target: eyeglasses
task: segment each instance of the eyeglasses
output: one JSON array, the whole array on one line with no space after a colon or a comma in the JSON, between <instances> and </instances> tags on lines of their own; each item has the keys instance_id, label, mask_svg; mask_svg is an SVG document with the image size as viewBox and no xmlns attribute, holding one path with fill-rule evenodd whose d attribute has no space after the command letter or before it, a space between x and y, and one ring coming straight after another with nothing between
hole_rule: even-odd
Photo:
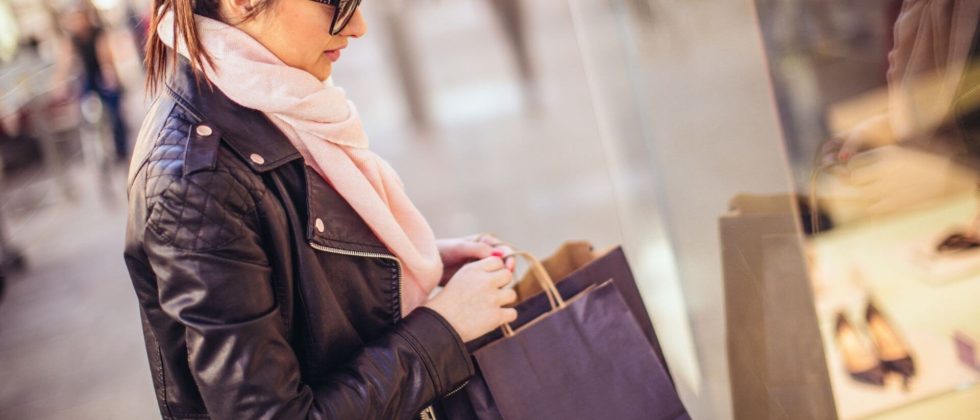
<instances>
[{"instance_id":1,"label":"eyeglasses","mask_svg":"<svg viewBox=\"0 0 980 420\"><path fill-rule=\"evenodd\" d=\"M347 25L351 19L356 9L360 4L362 0L311 0L311 1L335 7L333 18L331 23L330 34L335 35L339 34Z\"/></svg>"}]
</instances>

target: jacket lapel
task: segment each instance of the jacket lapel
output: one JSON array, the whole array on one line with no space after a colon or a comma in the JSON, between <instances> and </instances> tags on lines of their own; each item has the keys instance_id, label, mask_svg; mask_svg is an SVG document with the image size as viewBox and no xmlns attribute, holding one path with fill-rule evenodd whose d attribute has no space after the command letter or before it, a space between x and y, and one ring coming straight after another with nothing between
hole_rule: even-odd
<instances>
[{"instance_id":1,"label":"jacket lapel","mask_svg":"<svg viewBox=\"0 0 980 420\"><path fill-rule=\"evenodd\" d=\"M188 61L181 57L177 70L167 84L168 94L185 107L203 123L214 125L221 134L221 139L245 162L255 171L261 173L277 170L288 164L302 164L303 178L295 181L305 184L304 188L294 188L289 194L297 204L301 203L306 210L305 233L308 242L335 250L390 255L389 251L363 220L333 187L311 168L304 164L301 154L292 144L281 130L260 111L244 107L232 101L215 86L209 86L203 79L199 84L194 78Z\"/></svg>"}]
</instances>

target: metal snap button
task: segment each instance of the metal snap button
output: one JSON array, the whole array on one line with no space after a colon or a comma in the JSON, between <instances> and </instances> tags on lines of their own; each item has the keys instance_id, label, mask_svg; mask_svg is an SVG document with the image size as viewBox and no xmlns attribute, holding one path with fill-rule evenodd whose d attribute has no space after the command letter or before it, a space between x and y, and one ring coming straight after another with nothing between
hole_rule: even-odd
<instances>
[{"instance_id":1,"label":"metal snap button","mask_svg":"<svg viewBox=\"0 0 980 420\"><path fill-rule=\"evenodd\" d=\"M315 220L315 226L318 232L322 233L325 229L325 226L323 221L320 217Z\"/></svg>"},{"instance_id":2,"label":"metal snap button","mask_svg":"<svg viewBox=\"0 0 980 420\"><path fill-rule=\"evenodd\" d=\"M265 163L265 160L261 155L254 153L250 155L250 159L255 163L260 165Z\"/></svg>"},{"instance_id":3,"label":"metal snap button","mask_svg":"<svg viewBox=\"0 0 980 420\"><path fill-rule=\"evenodd\" d=\"M196 134L200 136L205 137L209 136L213 134L213 132L212 128L206 125L199 125L196 129Z\"/></svg>"}]
</instances>

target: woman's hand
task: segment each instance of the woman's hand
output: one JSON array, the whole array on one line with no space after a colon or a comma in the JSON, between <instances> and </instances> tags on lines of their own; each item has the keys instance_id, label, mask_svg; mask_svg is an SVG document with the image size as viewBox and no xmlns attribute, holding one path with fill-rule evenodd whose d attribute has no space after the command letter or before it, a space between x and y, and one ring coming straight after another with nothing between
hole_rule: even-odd
<instances>
[{"instance_id":1,"label":"woman's hand","mask_svg":"<svg viewBox=\"0 0 980 420\"><path fill-rule=\"evenodd\" d=\"M448 239L437 239L437 245L444 267L444 272L439 285L444 286L448 280L452 278L462 266L468 263L494 256L505 257L513 253L512 249L501 241L490 234L478 234L465 237ZM514 258L505 258L506 269L513 271L515 266Z\"/></svg>"},{"instance_id":2,"label":"woman's hand","mask_svg":"<svg viewBox=\"0 0 980 420\"><path fill-rule=\"evenodd\" d=\"M463 266L451 279L442 291L424 305L435 311L445 318L460 336L464 343L481 336L505 323L513 322L517 317L516 309L502 307L517 300L517 294L512 288L501 289L512 281L512 274L500 257L489 257Z\"/></svg>"},{"instance_id":3,"label":"woman's hand","mask_svg":"<svg viewBox=\"0 0 980 420\"><path fill-rule=\"evenodd\" d=\"M855 188L866 203L865 213L878 215L917 208L923 204L941 197L968 193L976 190L980 180L973 169L960 165L948 156L920 151L910 147L886 146L857 154L848 161L847 166L849 185Z\"/></svg>"},{"instance_id":4,"label":"woman's hand","mask_svg":"<svg viewBox=\"0 0 980 420\"><path fill-rule=\"evenodd\" d=\"M841 161L846 162L852 157L863 151L895 144L897 140L889 119L888 114L882 114L877 116L870 118L859 124L845 134L837 158Z\"/></svg>"}]
</instances>

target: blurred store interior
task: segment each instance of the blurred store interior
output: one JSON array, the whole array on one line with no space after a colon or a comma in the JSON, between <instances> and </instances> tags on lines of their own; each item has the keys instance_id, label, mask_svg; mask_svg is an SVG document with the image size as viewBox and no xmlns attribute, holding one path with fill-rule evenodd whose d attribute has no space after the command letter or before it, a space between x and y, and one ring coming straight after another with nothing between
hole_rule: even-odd
<instances>
[{"instance_id":1,"label":"blurred store interior","mask_svg":"<svg viewBox=\"0 0 980 420\"><path fill-rule=\"evenodd\" d=\"M978 2L973 0L454 0L375 0L362 4L371 29L345 52L332 77L358 106L374 150L391 162L439 237L491 232L518 247L545 257L566 240L588 240L598 249L624 245L681 397L694 419L793 418L966 419L980 411L980 348L980 250L976 159L980 141L975 104ZM149 0L0 0L0 379L0 419L158 419L134 292L122 259L128 153L150 100L144 95L141 50ZM845 343L852 333L884 359L889 353L915 360L915 372L862 383L852 373L861 360ZM98 34L98 61L114 82L107 88L86 85L86 57L77 40L84 33Z\"/></svg>"}]
</instances>

